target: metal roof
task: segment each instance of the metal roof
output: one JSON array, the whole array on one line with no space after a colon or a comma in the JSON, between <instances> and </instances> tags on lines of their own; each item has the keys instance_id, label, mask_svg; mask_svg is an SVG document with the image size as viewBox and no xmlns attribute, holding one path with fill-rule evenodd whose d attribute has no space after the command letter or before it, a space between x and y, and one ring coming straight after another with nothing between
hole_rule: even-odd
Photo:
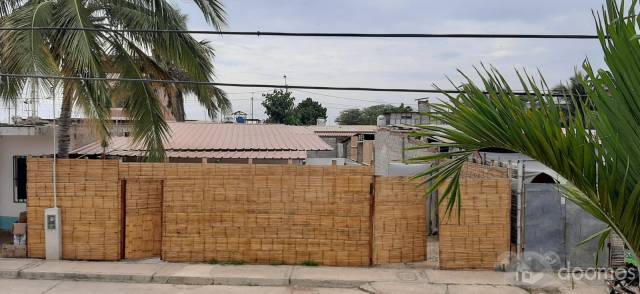
<instances>
[{"instance_id":1,"label":"metal roof","mask_svg":"<svg viewBox=\"0 0 640 294\"><path fill-rule=\"evenodd\" d=\"M316 126L307 126L306 128L314 132L319 133L325 133L330 132L334 133L338 132L359 133L375 133L378 128L376 125L342 125L324 126L320 126L314 125Z\"/></svg>"},{"instance_id":2,"label":"metal roof","mask_svg":"<svg viewBox=\"0 0 640 294\"><path fill-rule=\"evenodd\" d=\"M353 132L316 132L316 134L320 137L351 137L356 135L359 133Z\"/></svg>"},{"instance_id":3,"label":"metal roof","mask_svg":"<svg viewBox=\"0 0 640 294\"><path fill-rule=\"evenodd\" d=\"M184 122L182 123L169 123L170 135L164 146L169 157L226 158L306 158L306 151L319 151L332 150L332 148L311 131L303 127L282 125L221 124L216 123ZM114 137L105 151L106 155L139 156L144 150L139 146L133 145L131 137ZM103 148L96 142L72 151L71 154L102 154ZM272 154L268 154L264 152L277 152Z\"/></svg>"},{"instance_id":4,"label":"metal roof","mask_svg":"<svg viewBox=\"0 0 640 294\"><path fill-rule=\"evenodd\" d=\"M306 151L290 150L286 150L284 151L167 151L166 153L167 157L174 158L205 158L228 159L243 159L247 158L256 159L306 159ZM107 155L114 156L144 156L144 152L136 150L108 150ZM78 152L75 154L94 155L99 155L102 153L100 148L94 148L85 152Z\"/></svg>"}]
</instances>

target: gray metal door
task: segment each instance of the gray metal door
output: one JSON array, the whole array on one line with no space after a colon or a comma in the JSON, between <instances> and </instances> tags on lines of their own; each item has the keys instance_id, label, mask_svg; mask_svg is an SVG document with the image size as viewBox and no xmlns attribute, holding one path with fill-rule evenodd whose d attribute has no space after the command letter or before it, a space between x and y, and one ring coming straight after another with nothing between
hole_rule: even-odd
<instances>
[{"instance_id":1,"label":"gray metal door","mask_svg":"<svg viewBox=\"0 0 640 294\"><path fill-rule=\"evenodd\" d=\"M535 259L527 263L534 270L548 270L549 265L552 269L558 269L564 266L566 261L565 244L565 220L564 209L560 194L555 184L539 183L529 183L525 185L525 245L525 251ZM540 257L544 257L544 260L540 260Z\"/></svg>"}]
</instances>

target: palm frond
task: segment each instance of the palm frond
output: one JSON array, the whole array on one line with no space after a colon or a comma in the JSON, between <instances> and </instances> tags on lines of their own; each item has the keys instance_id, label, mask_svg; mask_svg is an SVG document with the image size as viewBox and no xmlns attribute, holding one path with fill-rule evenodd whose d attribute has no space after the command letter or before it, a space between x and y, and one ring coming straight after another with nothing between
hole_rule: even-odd
<instances>
[{"instance_id":1,"label":"palm frond","mask_svg":"<svg viewBox=\"0 0 640 294\"><path fill-rule=\"evenodd\" d=\"M448 198L448 205L460 198L456 190L450 187L451 183L459 184L458 172L462 167L457 160L484 148L500 148L522 153L546 165L568 180L570 184L563 188L563 194L583 209L608 225L610 229L620 235L635 252L640 251L640 208L640 71L640 44L637 39L638 17L636 13L636 0L627 8L613 0L608 0L605 10L600 14L594 14L597 22L597 30L609 70L594 70L588 61L583 65L587 77L580 80L586 90L591 108L567 118L550 91L542 75L538 80L526 73L518 72L519 86L526 90L524 95L515 95L504 77L495 68L480 67L476 72L481 82L479 87L469 76L462 74L466 83L459 87L464 92L457 96L447 95L449 101L434 107L438 119L449 125L448 127L436 126L425 127L417 135L441 139L452 144L441 143L437 146L449 145L463 151L458 154L452 152L450 161L436 156L421 158L428 163L436 160L436 165L420 175L435 186L447 185L442 198ZM428 143L424 148L432 148Z\"/></svg>"},{"instance_id":2,"label":"palm frond","mask_svg":"<svg viewBox=\"0 0 640 294\"><path fill-rule=\"evenodd\" d=\"M161 161L165 159L164 144L166 142L169 130L167 123L165 122L161 104L157 96L149 84L142 82L120 82L114 86L114 91L129 94L123 98L125 102L124 108L129 117L133 120L133 136L134 144L141 144L145 149L147 158L151 161ZM122 77L129 78L136 78L141 79L145 77L138 67L140 60L144 58L137 54L139 52L128 50L118 42L111 43L113 51L110 55L115 56L114 64Z\"/></svg>"}]
</instances>

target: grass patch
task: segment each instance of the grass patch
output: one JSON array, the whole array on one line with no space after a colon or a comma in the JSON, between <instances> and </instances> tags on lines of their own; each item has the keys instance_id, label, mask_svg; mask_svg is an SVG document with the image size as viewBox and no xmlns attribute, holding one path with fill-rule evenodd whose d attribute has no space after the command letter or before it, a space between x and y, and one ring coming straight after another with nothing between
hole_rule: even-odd
<instances>
[{"instance_id":1,"label":"grass patch","mask_svg":"<svg viewBox=\"0 0 640 294\"><path fill-rule=\"evenodd\" d=\"M207 263L211 264L228 265L243 265L247 263L243 260L236 260L234 259L225 261L221 261L216 259L212 259Z\"/></svg>"},{"instance_id":2,"label":"grass patch","mask_svg":"<svg viewBox=\"0 0 640 294\"><path fill-rule=\"evenodd\" d=\"M303 261L300 265L305 266L319 266L319 263L317 261L311 260L307 260Z\"/></svg>"},{"instance_id":3,"label":"grass patch","mask_svg":"<svg viewBox=\"0 0 640 294\"><path fill-rule=\"evenodd\" d=\"M223 264L230 265L244 265L246 262L243 260L237 260L234 259L227 261Z\"/></svg>"},{"instance_id":4,"label":"grass patch","mask_svg":"<svg viewBox=\"0 0 640 294\"><path fill-rule=\"evenodd\" d=\"M285 263L281 261L273 261L269 263L271 264L269 265L275 266L282 265Z\"/></svg>"}]
</instances>

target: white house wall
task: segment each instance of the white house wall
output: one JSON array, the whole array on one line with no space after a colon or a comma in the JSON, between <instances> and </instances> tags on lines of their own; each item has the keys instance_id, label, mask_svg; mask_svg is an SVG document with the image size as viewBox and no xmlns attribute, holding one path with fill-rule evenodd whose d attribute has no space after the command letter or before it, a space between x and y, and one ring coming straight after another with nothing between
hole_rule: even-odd
<instances>
[{"instance_id":1,"label":"white house wall","mask_svg":"<svg viewBox=\"0 0 640 294\"><path fill-rule=\"evenodd\" d=\"M11 225L17 218L20 212L26 210L26 203L14 203L13 198L14 188L13 177L13 156L24 155L40 155L52 153L53 136L50 128L44 134L23 136L19 135L0 136L0 229L9 229Z\"/></svg>"}]
</instances>

